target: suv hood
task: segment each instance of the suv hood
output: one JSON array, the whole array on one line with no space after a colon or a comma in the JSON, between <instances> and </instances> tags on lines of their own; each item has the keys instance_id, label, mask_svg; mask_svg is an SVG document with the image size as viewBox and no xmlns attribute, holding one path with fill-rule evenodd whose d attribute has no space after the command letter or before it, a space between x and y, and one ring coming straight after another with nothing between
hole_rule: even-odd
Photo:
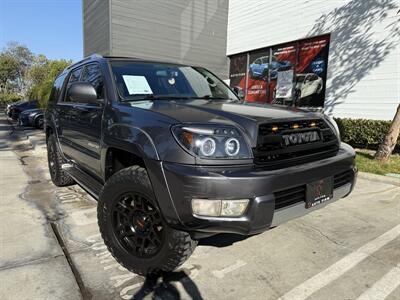
<instances>
[{"instance_id":1,"label":"suv hood","mask_svg":"<svg viewBox=\"0 0 400 300\"><path fill-rule=\"evenodd\" d=\"M211 123L228 124L236 126L249 135L252 145L256 146L258 131L258 125L262 123L267 123L281 121L301 119L310 119L320 117L318 113L309 112L296 108L273 106L275 105L248 103L234 103L222 101L196 100L187 101L183 100L181 101L153 101L137 103L131 102L131 106L143 108L165 115L173 119L178 123L200 123L204 124Z\"/></svg>"}]
</instances>

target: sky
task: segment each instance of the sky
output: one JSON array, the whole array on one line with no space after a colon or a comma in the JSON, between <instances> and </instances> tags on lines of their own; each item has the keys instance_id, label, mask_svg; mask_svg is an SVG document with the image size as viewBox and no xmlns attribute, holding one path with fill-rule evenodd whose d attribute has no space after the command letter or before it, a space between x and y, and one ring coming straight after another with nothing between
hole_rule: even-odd
<instances>
[{"instance_id":1,"label":"sky","mask_svg":"<svg viewBox=\"0 0 400 300\"><path fill-rule=\"evenodd\" d=\"M59 59L63 58L75 61L79 60L83 57L82 16L82 4L81 0L0 0L0 51L11 41L15 41L27 46L34 54L43 54L52 59Z\"/></svg>"}]
</instances>

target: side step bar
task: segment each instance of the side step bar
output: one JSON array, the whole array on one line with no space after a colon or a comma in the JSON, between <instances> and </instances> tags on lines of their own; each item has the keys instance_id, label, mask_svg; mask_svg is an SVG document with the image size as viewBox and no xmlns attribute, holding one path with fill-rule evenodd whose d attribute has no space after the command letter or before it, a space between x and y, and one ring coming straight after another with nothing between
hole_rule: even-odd
<instances>
[{"instance_id":1,"label":"side step bar","mask_svg":"<svg viewBox=\"0 0 400 300\"><path fill-rule=\"evenodd\" d=\"M75 166L71 164L64 164L60 167L64 170L85 190L93 197L97 200L98 200L100 192L102 188L102 184L83 171L79 169Z\"/></svg>"}]
</instances>

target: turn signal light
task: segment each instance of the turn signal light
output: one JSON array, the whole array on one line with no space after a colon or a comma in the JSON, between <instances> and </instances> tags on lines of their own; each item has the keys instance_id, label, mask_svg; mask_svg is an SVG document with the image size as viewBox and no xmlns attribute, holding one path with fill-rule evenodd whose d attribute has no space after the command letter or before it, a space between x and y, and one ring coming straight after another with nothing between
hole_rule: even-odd
<instances>
[{"instance_id":1,"label":"turn signal light","mask_svg":"<svg viewBox=\"0 0 400 300\"><path fill-rule=\"evenodd\" d=\"M297 124L293 124L292 127L294 129L298 129L299 127L299 125Z\"/></svg>"}]
</instances>

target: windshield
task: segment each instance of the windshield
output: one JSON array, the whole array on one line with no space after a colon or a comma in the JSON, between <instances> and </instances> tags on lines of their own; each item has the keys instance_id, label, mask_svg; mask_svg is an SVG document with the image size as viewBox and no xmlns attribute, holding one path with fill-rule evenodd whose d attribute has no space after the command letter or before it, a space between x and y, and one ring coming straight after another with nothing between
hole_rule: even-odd
<instances>
[{"instance_id":1,"label":"windshield","mask_svg":"<svg viewBox=\"0 0 400 300\"><path fill-rule=\"evenodd\" d=\"M122 100L164 99L191 99L198 98L211 99L239 100L235 94L218 78L204 68L176 65L164 63L154 63L127 61L112 61L111 66L114 76L118 92Z\"/></svg>"}]
</instances>

